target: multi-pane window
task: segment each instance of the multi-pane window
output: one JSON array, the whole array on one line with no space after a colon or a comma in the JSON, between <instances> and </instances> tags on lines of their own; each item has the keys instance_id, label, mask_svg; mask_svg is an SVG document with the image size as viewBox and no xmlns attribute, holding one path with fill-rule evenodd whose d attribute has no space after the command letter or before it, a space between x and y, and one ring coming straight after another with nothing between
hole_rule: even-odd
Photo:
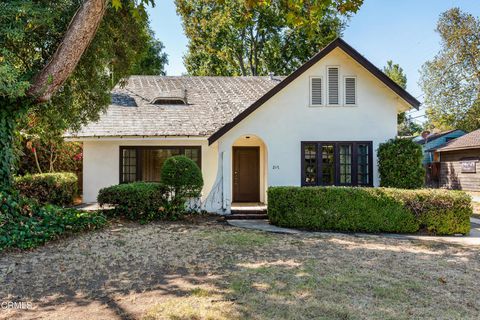
<instances>
[{"instance_id":1,"label":"multi-pane window","mask_svg":"<svg viewBox=\"0 0 480 320\"><path fill-rule=\"evenodd\" d=\"M322 177L321 181L322 185L335 185L335 149L333 144L321 144L322 159L321 170Z\"/></svg>"},{"instance_id":2,"label":"multi-pane window","mask_svg":"<svg viewBox=\"0 0 480 320\"><path fill-rule=\"evenodd\" d=\"M193 160L195 162L200 166L200 159L201 155L200 152L200 148L185 148L184 151L184 155L189 158Z\"/></svg>"},{"instance_id":3,"label":"multi-pane window","mask_svg":"<svg viewBox=\"0 0 480 320\"><path fill-rule=\"evenodd\" d=\"M304 185L316 185L317 183L317 144L308 144L308 143L304 145L303 151L304 175L305 175L304 180Z\"/></svg>"},{"instance_id":4,"label":"multi-pane window","mask_svg":"<svg viewBox=\"0 0 480 320\"><path fill-rule=\"evenodd\" d=\"M340 184L345 184L347 185L352 184L352 144L339 144L339 180Z\"/></svg>"},{"instance_id":5,"label":"multi-pane window","mask_svg":"<svg viewBox=\"0 0 480 320\"><path fill-rule=\"evenodd\" d=\"M371 186L373 181L372 174L372 142L302 142L302 186L322 185L326 186L331 185Z\"/></svg>"},{"instance_id":6,"label":"multi-pane window","mask_svg":"<svg viewBox=\"0 0 480 320\"><path fill-rule=\"evenodd\" d=\"M137 181L143 181L156 182L160 181L161 170L166 159L172 156L179 155L184 155L188 157L198 164L201 168L201 147L194 146L180 147L163 147L137 146L135 147L120 147L120 166L121 170L120 175L120 182L123 183Z\"/></svg>"},{"instance_id":7,"label":"multi-pane window","mask_svg":"<svg viewBox=\"0 0 480 320\"><path fill-rule=\"evenodd\" d=\"M137 173L136 168L137 170L137 159L135 150L129 149L123 149L122 152L122 171L121 180L125 182L131 182L136 181Z\"/></svg>"},{"instance_id":8,"label":"multi-pane window","mask_svg":"<svg viewBox=\"0 0 480 320\"><path fill-rule=\"evenodd\" d=\"M357 147L357 177L358 185L368 185L371 183L369 163L369 152L370 154L369 145L367 144L358 144Z\"/></svg>"}]
</instances>

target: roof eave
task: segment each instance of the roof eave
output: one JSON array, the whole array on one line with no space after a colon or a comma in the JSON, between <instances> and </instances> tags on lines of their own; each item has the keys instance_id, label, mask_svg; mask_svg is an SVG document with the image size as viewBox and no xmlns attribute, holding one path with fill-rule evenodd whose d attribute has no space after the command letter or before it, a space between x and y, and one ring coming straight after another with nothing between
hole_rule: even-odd
<instances>
[{"instance_id":1,"label":"roof eave","mask_svg":"<svg viewBox=\"0 0 480 320\"><path fill-rule=\"evenodd\" d=\"M444 152L457 151L461 150L476 149L480 149L480 145L475 145L477 146L468 146L452 148L445 149L443 148L437 149L436 152Z\"/></svg>"}]
</instances>

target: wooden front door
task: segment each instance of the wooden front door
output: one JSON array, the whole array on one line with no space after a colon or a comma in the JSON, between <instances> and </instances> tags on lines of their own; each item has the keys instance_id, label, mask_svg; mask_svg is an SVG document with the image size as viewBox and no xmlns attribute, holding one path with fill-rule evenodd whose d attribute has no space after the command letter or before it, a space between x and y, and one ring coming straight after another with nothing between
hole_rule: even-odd
<instances>
[{"instance_id":1,"label":"wooden front door","mask_svg":"<svg viewBox=\"0 0 480 320\"><path fill-rule=\"evenodd\" d=\"M233 202L260 202L260 160L259 147L233 147Z\"/></svg>"}]
</instances>

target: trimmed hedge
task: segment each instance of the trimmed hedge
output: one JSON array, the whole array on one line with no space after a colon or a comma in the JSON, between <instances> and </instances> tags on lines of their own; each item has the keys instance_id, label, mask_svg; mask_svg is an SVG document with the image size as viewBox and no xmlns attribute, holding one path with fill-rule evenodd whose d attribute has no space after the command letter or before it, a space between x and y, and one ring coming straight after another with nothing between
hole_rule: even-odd
<instances>
[{"instance_id":1,"label":"trimmed hedge","mask_svg":"<svg viewBox=\"0 0 480 320\"><path fill-rule=\"evenodd\" d=\"M108 204L114 206L114 213L125 217L129 219L138 221L144 223L155 219L159 219L167 217L167 206L168 188L164 185L160 183L136 182L132 183L116 185L104 188L100 190L97 199L100 205Z\"/></svg>"},{"instance_id":2,"label":"trimmed hedge","mask_svg":"<svg viewBox=\"0 0 480 320\"><path fill-rule=\"evenodd\" d=\"M421 229L433 234L441 235L468 234L470 230L470 223L469 219L472 213L471 200L466 193L459 191L425 189L421 190L408 190L388 188L323 187L270 187L268 191L268 216L272 224L280 226L322 231L380 232L409 233L417 232Z\"/></svg>"},{"instance_id":3,"label":"trimmed hedge","mask_svg":"<svg viewBox=\"0 0 480 320\"><path fill-rule=\"evenodd\" d=\"M4 192L0 192L0 251L9 248L29 249L41 245L50 240L56 239L64 234L100 228L107 223L106 217L99 213L95 212L81 212L74 209L65 209L51 205L41 206L37 202L19 195L17 192L13 194Z\"/></svg>"},{"instance_id":4,"label":"trimmed hedge","mask_svg":"<svg viewBox=\"0 0 480 320\"><path fill-rule=\"evenodd\" d=\"M403 190L393 189L386 189L392 196L396 198L410 211L414 213L420 225L420 228L432 234L442 235L467 234L470 232L470 218L473 213L473 208L471 202L471 197L466 193L462 191L438 189Z\"/></svg>"},{"instance_id":5,"label":"trimmed hedge","mask_svg":"<svg viewBox=\"0 0 480 320\"><path fill-rule=\"evenodd\" d=\"M380 179L380 185L383 187L388 187L408 189L417 189L424 186L425 176L425 170L422 163L423 155L421 146L409 139L403 138L395 138L381 144L378 149L378 164Z\"/></svg>"},{"instance_id":6,"label":"trimmed hedge","mask_svg":"<svg viewBox=\"0 0 480 320\"><path fill-rule=\"evenodd\" d=\"M78 193L78 177L73 173L64 172L62 173L48 173L28 175L14 178L14 188L19 191L22 196L35 199L41 204L52 204L62 206L72 205Z\"/></svg>"}]
</instances>

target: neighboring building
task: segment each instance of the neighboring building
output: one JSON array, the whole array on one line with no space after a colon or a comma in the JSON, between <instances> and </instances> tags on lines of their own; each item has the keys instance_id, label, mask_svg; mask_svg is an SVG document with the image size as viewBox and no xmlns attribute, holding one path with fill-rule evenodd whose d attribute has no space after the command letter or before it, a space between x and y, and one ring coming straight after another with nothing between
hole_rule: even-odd
<instances>
[{"instance_id":1,"label":"neighboring building","mask_svg":"<svg viewBox=\"0 0 480 320\"><path fill-rule=\"evenodd\" d=\"M434 162L438 162L438 158L435 150L445 145L452 140L453 140L466 134L461 130L451 130L447 131L429 134L425 139L421 137L417 137L414 141L422 146L423 153L424 157L423 160L423 164L426 165L430 164Z\"/></svg>"},{"instance_id":2,"label":"neighboring building","mask_svg":"<svg viewBox=\"0 0 480 320\"><path fill-rule=\"evenodd\" d=\"M201 168L205 183L202 193L203 210L229 214L232 202L268 202L266 192L269 186L289 185L294 186L331 185L379 186L376 149L380 144L397 135L397 114L419 106L418 101L341 39L336 39L311 59L287 77L193 77L131 76L125 88L117 87L112 91L112 104L98 122L87 125L78 132L68 134L69 140L82 141L84 146L84 202L95 202L100 188L120 183L142 180L158 182L163 161L169 156L183 154L193 159Z\"/></svg>"},{"instance_id":3,"label":"neighboring building","mask_svg":"<svg viewBox=\"0 0 480 320\"><path fill-rule=\"evenodd\" d=\"M437 149L440 159L440 187L452 189L458 189L470 191L480 191L480 168L479 164L480 158L480 128L452 141L442 148Z\"/></svg>"}]
</instances>

